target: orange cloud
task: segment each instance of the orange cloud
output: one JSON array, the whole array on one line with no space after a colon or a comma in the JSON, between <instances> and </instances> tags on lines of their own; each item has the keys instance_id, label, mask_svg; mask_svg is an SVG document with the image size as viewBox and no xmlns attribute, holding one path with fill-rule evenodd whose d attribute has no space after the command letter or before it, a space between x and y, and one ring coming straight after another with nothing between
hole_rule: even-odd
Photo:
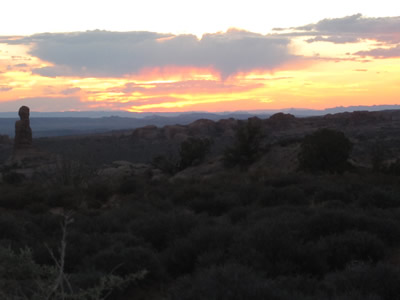
<instances>
[{"instance_id":1,"label":"orange cloud","mask_svg":"<svg viewBox=\"0 0 400 300\"><path fill-rule=\"evenodd\" d=\"M142 69L136 74L124 77L140 82L168 82L200 79L209 80L216 80L220 78L220 73L212 67L206 68L193 67L185 66L187 67L173 66L167 66L165 67L147 67Z\"/></svg>"},{"instance_id":2,"label":"orange cloud","mask_svg":"<svg viewBox=\"0 0 400 300\"><path fill-rule=\"evenodd\" d=\"M93 65L84 66L85 60L74 62L70 65L64 65L58 61L50 62L37 57L46 56L43 52L56 37L64 43L75 36L53 35L43 38L39 54L32 53L32 38L22 42L23 37L11 39L9 43L0 43L0 111L13 107L10 103L37 102L36 108L44 110L64 109L97 110L164 111L186 111L201 110L216 111L294 108L324 108L336 106L384 104L398 104L400 92L400 58L396 58L399 46L383 46L396 52L379 51L374 40L365 40L355 43L344 43L345 40L330 36L336 43L325 41L323 37L311 42L306 40L309 36L294 37L289 40L269 41L274 36L265 36L232 29L225 33L205 35L201 40L191 36L177 36L145 33L144 37L135 35L123 35L123 37L150 38L150 44L156 43L158 48L167 51L177 49L180 42L197 51L206 44L220 50L218 43L228 47L215 56L210 52L206 52L213 60L209 63L198 56L193 64L190 52L180 51L187 57L181 57L172 52L166 56L172 58L172 63L167 63L164 56L159 62L153 54L154 62L148 59L145 64L137 66L126 60L112 58L120 65L106 73L109 62L89 60ZM283 49L286 55L276 64L268 64L271 57L264 57L264 65L257 64L259 57L253 58L249 53L261 54L249 50L243 41L254 43L261 47L274 45L272 50ZM111 33L100 33L92 32L89 37L99 42L101 36L110 37ZM390 41L395 41L399 33L391 32ZM128 62L136 69L132 72L123 64ZM367 60L360 58L360 51L366 51ZM236 59L242 60L230 69L230 63ZM354 16L350 21L365 22ZM140 47L136 44L133 50L140 51ZM244 46L249 52L239 52ZM57 59L67 59L62 53ZM113 52L121 48L113 46ZM225 59L233 51L234 55ZM129 51L123 54L130 55Z\"/></svg>"}]
</instances>

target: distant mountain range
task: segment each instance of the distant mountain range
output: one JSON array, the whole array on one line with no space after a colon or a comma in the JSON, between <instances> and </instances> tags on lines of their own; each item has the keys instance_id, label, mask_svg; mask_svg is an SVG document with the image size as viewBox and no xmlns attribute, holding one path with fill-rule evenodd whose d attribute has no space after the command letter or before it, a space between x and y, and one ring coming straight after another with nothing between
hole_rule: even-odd
<instances>
[{"instance_id":1,"label":"distant mountain range","mask_svg":"<svg viewBox=\"0 0 400 300\"><path fill-rule=\"evenodd\" d=\"M309 109L305 108L288 108L276 110L259 110L237 111L230 111L214 113L202 112L146 112L142 113L125 111L76 111L54 112L31 112L31 117L40 118L91 118L114 117L141 118L152 118L156 116L170 117L174 117L186 115L200 115L202 114L206 116L212 115L226 118L228 115L270 115L279 112L291 113L297 117L308 116L314 116L323 115L331 113L349 112L356 111L375 111L400 109L400 105L374 105L372 106L352 106L344 107L342 106L320 110ZM17 112L0 112L0 118L18 118Z\"/></svg>"},{"instance_id":2,"label":"distant mountain range","mask_svg":"<svg viewBox=\"0 0 400 300\"><path fill-rule=\"evenodd\" d=\"M98 117L52 117L49 115L46 117L38 117L33 114L30 122L33 133L33 138L42 137L89 134L106 132L127 129L133 129L149 125L153 125L160 127L167 125L173 125L177 124L186 125L191 123L199 119L209 119L215 121L226 118L245 119L255 115L261 118L266 118L270 115L262 114L238 113L228 114L224 115L208 113L187 113L175 116L172 114L168 116L150 115L140 117L142 118L132 117L122 117L118 116ZM6 134L13 138L16 118L0 118L0 134Z\"/></svg>"},{"instance_id":3,"label":"distant mountain range","mask_svg":"<svg viewBox=\"0 0 400 300\"><path fill-rule=\"evenodd\" d=\"M266 118L278 112L290 113L298 117L307 117L338 113L342 112L363 111L370 111L393 110L400 109L400 105L377 105L375 106L362 106L340 107L318 110L291 108L279 110L265 110L243 111L214 113L202 112L188 112L182 113L178 112L162 113L138 113L123 111L84 111L54 112L31 112L31 126L35 137L56 136L99 133L116 130L139 128L148 125L154 125L160 127L167 125L181 124L184 125L191 123L199 119L209 119L215 121L228 118L245 119L254 116L262 118ZM15 121L18 117L17 112L0 112L0 134L5 134L12 137L14 134L14 127Z\"/></svg>"}]
</instances>

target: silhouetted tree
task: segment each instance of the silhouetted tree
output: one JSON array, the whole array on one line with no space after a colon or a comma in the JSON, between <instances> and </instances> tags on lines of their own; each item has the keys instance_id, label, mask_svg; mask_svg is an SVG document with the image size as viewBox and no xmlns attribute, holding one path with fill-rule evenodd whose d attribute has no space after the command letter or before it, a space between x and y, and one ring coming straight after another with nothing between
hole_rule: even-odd
<instances>
[{"instance_id":1,"label":"silhouetted tree","mask_svg":"<svg viewBox=\"0 0 400 300\"><path fill-rule=\"evenodd\" d=\"M376 171L380 171L384 168L383 161L384 163L385 154L386 150L382 143L382 141L376 141L375 143L371 145L370 150L371 161L373 170Z\"/></svg>"},{"instance_id":2,"label":"silhouetted tree","mask_svg":"<svg viewBox=\"0 0 400 300\"><path fill-rule=\"evenodd\" d=\"M179 153L180 154L179 169L184 169L191 166L199 163L203 160L210 149L212 142L209 138L199 138L191 137L181 143Z\"/></svg>"},{"instance_id":3,"label":"silhouetted tree","mask_svg":"<svg viewBox=\"0 0 400 300\"><path fill-rule=\"evenodd\" d=\"M263 134L261 120L257 118L251 118L246 122L239 123L235 133L235 140L233 146L227 148L224 153L224 159L225 163L229 166L238 165L245 166L250 164L254 162L259 154L261 149Z\"/></svg>"},{"instance_id":4,"label":"silhouetted tree","mask_svg":"<svg viewBox=\"0 0 400 300\"><path fill-rule=\"evenodd\" d=\"M175 174L178 170L177 165L178 167L178 160L170 154L168 155L160 155L156 156L152 159L151 164L155 167L168 174Z\"/></svg>"},{"instance_id":5,"label":"silhouetted tree","mask_svg":"<svg viewBox=\"0 0 400 300\"><path fill-rule=\"evenodd\" d=\"M352 144L348 138L342 132L330 129L320 129L304 138L301 144L301 148L298 156L301 169L309 171L325 171L333 173L339 172L340 173L344 171L348 166L348 159L352 148Z\"/></svg>"}]
</instances>

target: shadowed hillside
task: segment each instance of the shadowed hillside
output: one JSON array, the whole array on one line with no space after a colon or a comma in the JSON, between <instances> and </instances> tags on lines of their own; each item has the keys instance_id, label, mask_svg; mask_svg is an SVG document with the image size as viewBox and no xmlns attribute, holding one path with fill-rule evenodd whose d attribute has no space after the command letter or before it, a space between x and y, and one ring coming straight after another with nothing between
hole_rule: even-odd
<instances>
[{"instance_id":1,"label":"shadowed hillside","mask_svg":"<svg viewBox=\"0 0 400 300\"><path fill-rule=\"evenodd\" d=\"M89 135L41 138L35 138L29 153L23 151L11 158L13 143L6 135L0 138L3 159L0 184L0 266L0 299L180 299L225 299L230 300L253 299L316 299L400 299L400 110L391 111L341 113L317 117L297 118L290 114L278 113L266 119L254 117L245 120L225 119L216 121L201 119L186 125L148 126L140 128Z\"/></svg>"},{"instance_id":2,"label":"shadowed hillside","mask_svg":"<svg viewBox=\"0 0 400 300\"><path fill-rule=\"evenodd\" d=\"M61 154L74 159L83 159L98 164L111 162L115 160L127 160L132 162L143 163L150 162L154 156L165 154L176 156L180 143L189 137L208 137L214 140L211 152L216 155L222 154L224 148L232 142L238 121L234 119L224 119L217 121L202 119L187 125L170 125L162 127L148 126L132 130L116 131L103 134L80 136L72 136L53 138L42 138L34 140L38 147L51 152ZM372 144L380 145L386 149L386 159L395 158L399 146L400 126L400 111L339 113L320 117L296 118L289 114L278 113L267 119L260 119L262 129L265 133L264 142L273 145L296 143L306 134L314 131L318 128L326 127L343 131L352 141L356 142L353 150L352 157L361 164L368 164Z\"/></svg>"}]
</instances>

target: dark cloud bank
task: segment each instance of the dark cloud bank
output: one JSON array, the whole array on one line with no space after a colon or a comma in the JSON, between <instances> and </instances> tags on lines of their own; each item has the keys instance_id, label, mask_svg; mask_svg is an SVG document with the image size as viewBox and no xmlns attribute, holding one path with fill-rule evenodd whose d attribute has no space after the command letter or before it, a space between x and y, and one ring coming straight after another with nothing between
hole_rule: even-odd
<instances>
[{"instance_id":1,"label":"dark cloud bank","mask_svg":"<svg viewBox=\"0 0 400 300\"><path fill-rule=\"evenodd\" d=\"M264 35L238 30L230 30L224 33L206 34L200 39L193 35L177 35L148 32L123 32L93 31L70 33L52 33L38 34L26 37L0 37L0 43L17 44L26 44L31 46L30 54L43 60L51 63L55 66L34 69L33 73L48 77L63 76L98 77L121 77L131 74L136 74L146 68L181 67L213 68L223 79L238 73L256 70L274 70L294 61L308 59L290 53L290 44L292 37L305 37L309 43L320 41L334 43L353 43L368 39L376 41L377 45L373 48L358 52L353 54L362 57L388 58L400 56L400 17L367 18L359 14L342 18L325 19L313 24L294 28L276 29L274 34Z\"/></svg>"},{"instance_id":2,"label":"dark cloud bank","mask_svg":"<svg viewBox=\"0 0 400 300\"><path fill-rule=\"evenodd\" d=\"M298 58L289 52L290 40L285 37L269 36L236 30L231 30L225 33L206 34L200 39L193 35L172 35L149 32L110 32L97 30L77 33L53 33L39 34L17 40L8 41L8 43L22 43L32 45L30 54L53 64L55 66L35 69L34 73L49 77L60 76L120 76L137 73L144 68L176 66L187 67L212 68L224 78L240 72L246 72L257 69L271 70Z\"/></svg>"}]
</instances>

